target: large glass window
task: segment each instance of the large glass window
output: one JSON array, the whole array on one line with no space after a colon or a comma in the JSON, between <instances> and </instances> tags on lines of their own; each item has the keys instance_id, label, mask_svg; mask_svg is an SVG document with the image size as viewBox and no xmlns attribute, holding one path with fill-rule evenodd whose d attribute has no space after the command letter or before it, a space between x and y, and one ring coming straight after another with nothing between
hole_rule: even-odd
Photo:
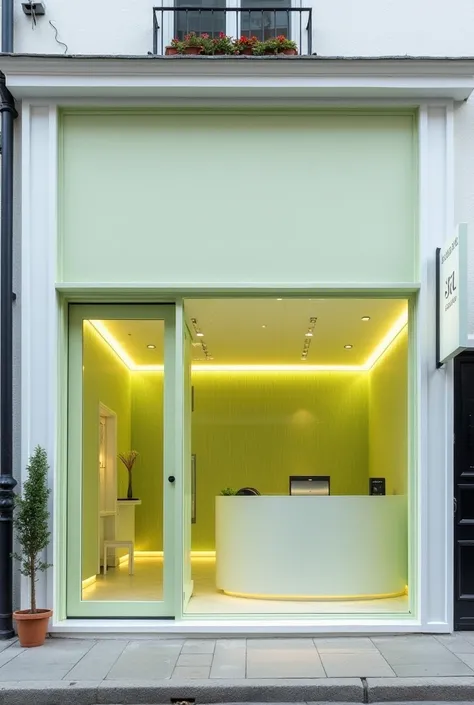
<instances>
[{"instance_id":1,"label":"large glass window","mask_svg":"<svg viewBox=\"0 0 474 705\"><path fill-rule=\"evenodd\" d=\"M264 299L190 300L185 303L192 336L192 378L194 405L191 436L193 508L191 559L194 592L186 607L186 614L406 614L410 612L408 561L409 435L409 353L408 302L402 299L292 298L277 297Z\"/></svg>"}]
</instances>

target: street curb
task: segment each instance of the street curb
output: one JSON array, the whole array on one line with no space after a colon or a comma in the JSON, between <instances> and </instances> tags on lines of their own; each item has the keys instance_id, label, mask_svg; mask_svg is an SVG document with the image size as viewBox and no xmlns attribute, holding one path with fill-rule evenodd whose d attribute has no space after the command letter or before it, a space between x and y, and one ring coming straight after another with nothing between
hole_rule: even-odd
<instances>
[{"instance_id":1,"label":"street curb","mask_svg":"<svg viewBox=\"0 0 474 705\"><path fill-rule=\"evenodd\" d=\"M360 678L328 679L316 679L220 680L188 680L144 681L137 682L123 681L82 682L50 682L42 681L0 684L0 705L65 705L131 705L158 704L169 705L171 698L188 699L194 698L197 705L224 703L298 703L313 702L363 703L364 692Z\"/></svg>"},{"instance_id":2,"label":"street curb","mask_svg":"<svg viewBox=\"0 0 474 705\"><path fill-rule=\"evenodd\" d=\"M474 701L474 677L465 677L460 677L384 678L367 678L368 703L394 702L436 701L440 702L459 701Z\"/></svg>"},{"instance_id":3,"label":"street curb","mask_svg":"<svg viewBox=\"0 0 474 705\"><path fill-rule=\"evenodd\" d=\"M197 705L213 705L227 703L234 705L245 705L251 703L345 703L384 703L474 701L474 677L441 677L437 678L367 678L365 690L361 678L272 679L256 680L241 679L227 680L197 680L117 681L29 681L0 683L0 705L150 705L170 705L171 697L184 700L194 699Z\"/></svg>"}]
</instances>

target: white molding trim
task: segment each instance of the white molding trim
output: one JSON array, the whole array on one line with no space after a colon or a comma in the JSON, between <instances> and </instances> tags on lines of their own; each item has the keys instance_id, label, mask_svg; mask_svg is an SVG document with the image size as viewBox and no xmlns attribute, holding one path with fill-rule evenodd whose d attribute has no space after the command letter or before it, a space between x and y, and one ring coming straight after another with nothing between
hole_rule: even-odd
<instances>
[{"instance_id":1,"label":"white molding trim","mask_svg":"<svg viewBox=\"0 0 474 705\"><path fill-rule=\"evenodd\" d=\"M420 618L424 631L436 631L440 625L448 624L452 630L453 575L452 561L453 523L452 517L453 497L452 485L453 463L452 456L453 430L452 407L452 363L437 371L435 356L435 334L436 326L434 306L436 286L435 277L435 251L454 228L453 106L448 104L444 107L424 107L419 114L419 145L420 163L419 176L420 210L419 214L421 286L418 305L418 413L419 443L418 465L419 551L418 571Z\"/></svg>"},{"instance_id":2,"label":"white molding trim","mask_svg":"<svg viewBox=\"0 0 474 705\"><path fill-rule=\"evenodd\" d=\"M104 99L117 97L140 98L180 98L193 97L210 98L249 97L326 99L387 98L419 100L428 98L466 100L474 89L474 59L416 58L303 57L287 60L277 57L192 57L132 57L33 55L16 54L2 56L2 67L7 79L7 85L17 99L36 98L46 95L55 98L93 97Z\"/></svg>"},{"instance_id":3,"label":"white molding trim","mask_svg":"<svg viewBox=\"0 0 474 705\"><path fill-rule=\"evenodd\" d=\"M22 213L21 316L22 336L21 359L21 467L25 468L36 444L46 448L50 467L49 484L57 498L56 448L57 396L57 308L54 281L56 274L56 249L57 207L56 200L57 178L57 107L45 104L32 106L24 104L22 108L22 182L21 193ZM56 602L56 592L52 569L40 576L37 598L39 606L52 607ZM47 561L57 565L59 543L53 529L59 518L58 502L50 501L52 540L47 552ZM28 607L28 579L21 577L21 607Z\"/></svg>"}]
</instances>

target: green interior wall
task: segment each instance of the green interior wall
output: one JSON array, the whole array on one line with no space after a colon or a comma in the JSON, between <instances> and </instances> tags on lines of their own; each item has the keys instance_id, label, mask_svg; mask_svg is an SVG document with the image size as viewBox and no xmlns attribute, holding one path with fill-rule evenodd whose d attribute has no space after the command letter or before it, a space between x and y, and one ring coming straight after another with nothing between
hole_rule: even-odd
<instances>
[{"instance_id":1,"label":"green interior wall","mask_svg":"<svg viewBox=\"0 0 474 705\"><path fill-rule=\"evenodd\" d=\"M99 475L98 465L99 451L99 404L103 404L117 414L117 444L119 453L130 450L131 434L131 384L130 373L104 340L89 323L85 322L83 329L83 460L82 535L82 580L88 578L97 573L98 554ZM127 482L126 471L119 463L117 467L118 491L125 497Z\"/></svg>"},{"instance_id":2,"label":"green interior wall","mask_svg":"<svg viewBox=\"0 0 474 705\"><path fill-rule=\"evenodd\" d=\"M369 377L369 469L371 477L386 477L386 494L407 494L408 462L408 328L405 327L390 346L371 369Z\"/></svg>"},{"instance_id":3,"label":"green interior wall","mask_svg":"<svg viewBox=\"0 0 474 705\"><path fill-rule=\"evenodd\" d=\"M131 430L132 446L139 454L134 472L134 494L141 499L142 504L136 507L136 531L135 542L136 550L149 551L162 550L163 546L163 373L151 372L140 373L135 371L131 373L132 383L132 401Z\"/></svg>"},{"instance_id":4,"label":"green interior wall","mask_svg":"<svg viewBox=\"0 0 474 705\"><path fill-rule=\"evenodd\" d=\"M280 373L219 373L197 373L193 375L195 405L193 416L192 448L197 458L197 520L193 528L192 549L197 550L214 550L214 516L215 496L227 486L237 489L246 486L256 487L262 494L287 494L289 475L326 474L331 475L331 492L335 494L367 494L368 470L368 374L357 372Z\"/></svg>"}]
</instances>

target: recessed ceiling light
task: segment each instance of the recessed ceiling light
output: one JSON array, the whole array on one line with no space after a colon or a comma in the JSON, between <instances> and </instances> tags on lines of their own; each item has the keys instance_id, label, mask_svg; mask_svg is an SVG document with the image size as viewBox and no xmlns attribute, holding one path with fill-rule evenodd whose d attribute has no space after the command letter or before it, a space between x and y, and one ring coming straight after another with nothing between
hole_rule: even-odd
<instances>
[{"instance_id":1,"label":"recessed ceiling light","mask_svg":"<svg viewBox=\"0 0 474 705\"><path fill-rule=\"evenodd\" d=\"M307 332L305 335L305 337L313 337L313 333L311 332Z\"/></svg>"},{"instance_id":2,"label":"recessed ceiling light","mask_svg":"<svg viewBox=\"0 0 474 705\"><path fill-rule=\"evenodd\" d=\"M152 344L148 344L147 347L148 349L153 350L151 349L156 349L156 345Z\"/></svg>"},{"instance_id":3,"label":"recessed ceiling light","mask_svg":"<svg viewBox=\"0 0 474 705\"><path fill-rule=\"evenodd\" d=\"M263 326L262 324L262 328L266 328L268 327L264 324Z\"/></svg>"},{"instance_id":4,"label":"recessed ceiling light","mask_svg":"<svg viewBox=\"0 0 474 705\"><path fill-rule=\"evenodd\" d=\"M277 301L282 301L282 298L277 298Z\"/></svg>"},{"instance_id":5,"label":"recessed ceiling light","mask_svg":"<svg viewBox=\"0 0 474 705\"><path fill-rule=\"evenodd\" d=\"M343 348L348 349L352 349L353 347L353 345L349 344L343 346L345 347Z\"/></svg>"},{"instance_id":6,"label":"recessed ceiling light","mask_svg":"<svg viewBox=\"0 0 474 705\"><path fill-rule=\"evenodd\" d=\"M196 336L199 337L204 337L204 333L200 332L196 332Z\"/></svg>"},{"instance_id":7,"label":"recessed ceiling light","mask_svg":"<svg viewBox=\"0 0 474 705\"><path fill-rule=\"evenodd\" d=\"M360 319L364 322L366 322L370 321L370 316L364 316Z\"/></svg>"}]
</instances>

